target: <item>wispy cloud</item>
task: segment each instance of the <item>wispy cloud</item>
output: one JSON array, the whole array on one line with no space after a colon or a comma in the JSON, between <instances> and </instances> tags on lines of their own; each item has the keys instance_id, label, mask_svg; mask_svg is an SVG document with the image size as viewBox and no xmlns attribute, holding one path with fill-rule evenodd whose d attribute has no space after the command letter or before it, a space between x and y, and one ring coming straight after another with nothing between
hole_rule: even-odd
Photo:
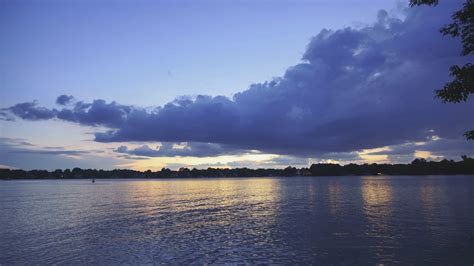
<instances>
[{"instance_id":1,"label":"wispy cloud","mask_svg":"<svg viewBox=\"0 0 474 266\"><path fill-rule=\"evenodd\" d=\"M69 155L76 156L93 152L102 152L97 150L93 151L79 150L75 150L67 149L64 147L43 147L32 144L22 139L14 138L6 138L2 137L0 140L0 147L5 151L9 153L17 153L34 154L57 155Z\"/></svg>"},{"instance_id":2,"label":"wispy cloud","mask_svg":"<svg viewBox=\"0 0 474 266\"><path fill-rule=\"evenodd\" d=\"M72 147L50 147L33 144L23 139L17 138L10 138L0 137L0 165L8 166L9 168L40 169L53 169L61 167L105 168L110 169L115 165L129 161L117 157L112 154L107 153L105 149L89 149L85 148L79 149Z\"/></svg>"}]
</instances>

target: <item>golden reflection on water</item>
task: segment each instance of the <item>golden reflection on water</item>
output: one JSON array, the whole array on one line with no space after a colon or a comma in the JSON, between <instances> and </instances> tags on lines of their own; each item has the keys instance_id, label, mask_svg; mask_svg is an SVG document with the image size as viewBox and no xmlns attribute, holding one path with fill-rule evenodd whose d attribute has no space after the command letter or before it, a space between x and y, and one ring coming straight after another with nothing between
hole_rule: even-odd
<instances>
[{"instance_id":1,"label":"golden reflection on water","mask_svg":"<svg viewBox=\"0 0 474 266\"><path fill-rule=\"evenodd\" d=\"M394 242L393 229L390 219L393 212L393 191L388 179L383 177L364 177L361 186L361 192L363 200L363 211L367 220L365 234L375 240L370 247L369 251L374 253L373 257L385 258L378 263L390 262L395 255L390 247L397 246Z\"/></svg>"},{"instance_id":2,"label":"golden reflection on water","mask_svg":"<svg viewBox=\"0 0 474 266\"><path fill-rule=\"evenodd\" d=\"M161 213L210 212L220 215L225 216L233 211L247 210L246 215L254 218L259 216L264 217L270 217L275 216L276 205L279 201L280 191L279 181L271 178L251 179L198 179L176 180L138 181L126 183L127 187L124 194L128 202L136 202L131 210L146 215L155 216Z\"/></svg>"},{"instance_id":3,"label":"golden reflection on water","mask_svg":"<svg viewBox=\"0 0 474 266\"><path fill-rule=\"evenodd\" d=\"M392 189L387 179L368 177L364 179L361 187L361 191L363 200L363 210L366 217L368 221L372 228L368 233L371 234L375 234L385 232L388 230L387 225L387 221L392 212L392 206L393 196Z\"/></svg>"}]
</instances>

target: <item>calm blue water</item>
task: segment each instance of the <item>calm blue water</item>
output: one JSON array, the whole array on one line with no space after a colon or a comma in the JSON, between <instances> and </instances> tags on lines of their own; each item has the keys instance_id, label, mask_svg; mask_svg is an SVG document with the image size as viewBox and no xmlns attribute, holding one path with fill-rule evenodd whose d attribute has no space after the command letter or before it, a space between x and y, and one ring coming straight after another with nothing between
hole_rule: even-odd
<instances>
[{"instance_id":1,"label":"calm blue water","mask_svg":"<svg viewBox=\"0 0 474 266\"><path fill-rule=\"evenodd\" d=\"M474 177L449 176L427 177L324 177L158 180L98 180L94 185L88 180L48 181L0 181L0 264L49 263L68 264L166 263L183 264L223 263L344 264L449 264L470 265L474 264Z\"/></svg>"}]
</instances>

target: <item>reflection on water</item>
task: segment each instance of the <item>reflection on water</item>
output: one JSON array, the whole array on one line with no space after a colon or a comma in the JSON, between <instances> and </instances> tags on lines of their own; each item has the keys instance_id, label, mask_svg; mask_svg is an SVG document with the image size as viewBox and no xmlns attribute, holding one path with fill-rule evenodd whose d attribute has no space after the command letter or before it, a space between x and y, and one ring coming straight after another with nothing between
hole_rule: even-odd
<instances>
[{"instance_id":1,"label":"reflection on water","mask_svg":"<svg viewBox=\"0 0 474 266\"><path fill-rule=\"evenodd\" d=\"M447 208L443 208L443 203L446 203L450 200L446 198L446 194L444 185L439 183L434 180L422 180L420 187L420 197L423 210L424 213L428 219L428 221L433 221L431 220L437 218L438 211L447 212L451 211Z\"/></svg>"},{"instance_id":2,"label":"reflection on water","mask_svg":"<svg viewBox=\"0 0 474 266\"><path fill-rule=\"evenodd\" d=\"M391 215L392 201L392 190L389 184L389 180L385 179L369 179L363 181L361 187L361 191L364 203L363 209L369 224L368 225L372 230L368 232L368 234L377 235L381 235L383 232L388 230L387 225L387 221Z\"/></svg>"},{"instance_id":3,"label":"reflection on water","mask_svg":"<svg viewBox=\"0 0 474 266\"><path fill-rule=\"evenodd\" d=\"M429 213L433 213L435 206L435 198L436 188L431 185L427 184L423 184L420 188L421 203L422 203L425 210Z\"/></svg>"},{"instance_id":4,"label":"reflection on water","mask_svg":"<svg viewBox=\"0 0 474 266\"><path fill-rule=\"evenodd\" d=\"M390 180L383 177L381 178L373 177L362 182L361 190L363 201L363 210L367 221L365 233L370 237L376 241L369 247L376 257L380 257L382 259L377 263L391 262L395 262L393 251L393 247L397 245L396 238L394 238L391 218L392 214L393 202L392 188L390 185Z\"/></svg>"},{"instance_id":5,"label":"reflection on water","mask_svg":"<svg viewBox=\"0 0 474 266\"><path fill-rule=\"evenodd\" d=\"M224 263L279 264L365 264L390 263L471 264L474 260L474 242L468 238L474 236L473 177L296 177L282 178L152 180L98 180L94 185L86 180L52 181L3 181L0 186L0 264L30 264L34 263L45 264L57 263L70 264L130 264L158 262L184 264Z\"/></svg>"},{"instance_id":6,"label":"reflection on water","mask_svg":"<svg viewBox=\"0 0 474 266\"><path fill-rule=\"evenodd\" d=\"M338 213L342 212L341 211L341 208L344 206L342 201L343 199L343 194L341 186L339 180L332 180L328 182L328 192L329 208L330 212L334 217L338 217Z\"/></svg>"},{"instance_id":7,"label":"reflection on water","mask_svg":"<svg viewBox=\"0 0 474 266\"><path fill-rule=\"evenodd\" d=\"M123 196L128 205L122 209L134 220L140 218L136 234L140 234L144 230L157 241L162 244L156 254L148 261L152 261L157 257L166 261L177 261L181 263L202 262L218 262L222 255L229 262L242 260L237 254L243 250L252 253L250 242L245 248L242 241L247 241L244 237L268 246L272 245L272 239L268 231L274 222L276 206L279 194L278 189L279 183L274 179L256 179L251 182L242 182L242 180L222 179L204 179L199 181L193 180L187 180L156 182L150 181L134 182L131 186L127 187ZM199 251L188 258L181 256L182 250Z\"/></svg>"}]
</instances>

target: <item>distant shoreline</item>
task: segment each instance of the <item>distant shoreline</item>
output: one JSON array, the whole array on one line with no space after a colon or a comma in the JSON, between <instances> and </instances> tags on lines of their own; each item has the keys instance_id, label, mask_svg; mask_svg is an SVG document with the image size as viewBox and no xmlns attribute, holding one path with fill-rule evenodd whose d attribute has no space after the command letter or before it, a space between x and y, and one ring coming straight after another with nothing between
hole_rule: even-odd
<instances>
[{"instance_id":1,"label":"distant shoreline","mask_svg":"<svg viewBox=\"0 0 474 266\"><path fill-rule=\"evenodd\" d=\"M216 177L167 177L145 178L128 177L106 178L93 178L97 180L158 180L171 180L206 179L238 179L261 178L288 178L288 179L300 177L313 178L336 177L350 178L363 177L416 177L430 177L445 176L447 175L457 177L468 176L472 176L474 179L474 174L434 174L412 175L407 174L405 175L339 175L311 176L313 175L305 176L246 176L234 177L230 176ZM58 180L56 181L85 180L91 180L92 178L82 177L84 178L24 178L8 179L2 178L0 181L51 181Z\"/></svg>"},{"instance_id":2,"label":"distant shoreline","mask_svg":"<svg viewBox=\"0 0 474 266\"><path fill-rule=\"evenodd\" d=\"M28 171L16 169L0 169L0 180L64 180L87 179L152 179L175 178L239 178L262 177L326 176L406 176L410 175L415 176L444 175L474 175L474 159L463 155L461 161L446 160L438 161L428 161L424 159L415 159L409 164L351 164L343 165L328 163L313 164L307 168L298 168L289 166L283 169L260 168L256 169L244 168L219 168L195 169L181 168L177 170L171 170L165 167L159 171L139 171L127 169L104 170L72 168L72 170L68 169L58 169L53 171L41 170L32 170Z\"/></svg>"}]
</instances>

